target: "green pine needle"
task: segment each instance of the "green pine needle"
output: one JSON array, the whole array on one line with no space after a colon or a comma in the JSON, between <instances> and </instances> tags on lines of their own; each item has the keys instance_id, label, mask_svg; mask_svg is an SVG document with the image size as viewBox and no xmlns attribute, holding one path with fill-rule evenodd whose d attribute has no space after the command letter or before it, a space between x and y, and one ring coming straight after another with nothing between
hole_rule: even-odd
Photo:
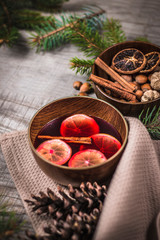
<instances>
[{"instance_id":1,"label":"green pine needle","mask_svg":"<svg viewBox=\"0 0 160 240\"><path fill-rule=\"evenodd\" d=\"M70 33L70 29L66 29L66 25L70 24L71 20L72 18L73 20L73 16L67 17L64 14L62 17L61 15L61 20L55 18L54 23L55 24L49 24L43 27L38 27L40 26L35 27L35 33L30 35L32 36L30 38L32 41L30 43L32 46L37 48L37 52L41 51L42 50L46 51L49 50L54 49L68 42L69 40Z\"/></svg>"},{"instance_id":2,"label":"green pine needle","mask_svg":"<svg viewBox=\"0 0 160 240\"><path fill-rule=\"evenodd\" d=\"M77 73L81 73L79 74L82 75L86 74L88 77L91 73L92 67L94 63L94 59L88 60L82 59L78 59L76 56L74 59L73 57L70 61L71 65L70 69L71 67L71 69L76 71L76 75Z\"/></svg>"},{"instance_id":3,"label":"green pine needle","mask_svg":"<svg viewBox=\"0 0 160 240\"><path fill-rule=\"evenodd\" d=\"M74 70L76 70L76 74L77 73L89 75L91 72L91 64L93 65L95 58L103 51L108 47L113 45L114 44L125 41L126 39L124 31L123 32L122 27L118 20L110 19L106 19L103 23L102 21L103 27L103 31L101 32L97 30L93 32L86 28L88 27L83 24L79 25L72 36L73 37L72 42L76 44L83 53L88 57L93 57L93 59L91 60L87 60L75 58L71 59L72 66L70 67Z\"/></svg>"},{"instance_id":4,"label":"green pine needle","mask_svg":"<svg viewBox=\"0 0 160 240\"><path fill-rule=\"evenodd\" d=\"M98 30L93 32L92 29L89 28L85 22L81 22L76 24L75 24L72 30L72 37L71 41L77 46L78 46L80 51L81 51L88 57L94 57L99 55L105 48L105 44Z\"/></svg>"},{"instance_id":5,"label":"green pine needle","mask_svg":"<svg viewBox=\"0 0 160 240\"><path fill-rule=\"evenodd\" d=\"M122 26L118 20L114 19L110 18L112 19L106 19L105 23L104 21L103 30L103 34L104 40L106 44L105 45L106 48L118 43L125 41L126 41L126 37L124 31L122 30Z\"/></svg>"},{"instance_id":6,"label":"green pine needle","mask_svg":"<svg viewBox=\"0 0 160 240\"><path fill-rule=\"evenodd\" d=\"M135 41L141 41L146 42L150 42L147 38L142 36L141 38L141 36L136 38L135 37Z\"/></svg>"},{"instance_id":7,"label":"green pine needle","mask_svg":"<svg viewBox=\"0 0 160 240\"><path fill-rule=\"evenodd\" d=\"M150 108L149 107L145 113L144 110L143 110L139 116L139 118L144 125L147 129L153 139L157 139L160 140L160 107L157 109L155 105L152 110L150 112ZM142 117L143 116L145 117Z\"/></svg>"},{"instance_id":8,"label":"green pine needle","mask_svg":"<svg viewBox=\"0 0 160 240\"><path fill-rule=\"evenodd\" d=\"M68 16L64 15L64 14L60 16L60 21L59 19L55 19L55 26L51 26L49 25L44 28L40 27L36 28L35 31L36 33L31 37L32 41L31 44L34 48L36 46L38 51L41 50L50 50L54 48L56 48L63 44L70 42L70 41L76 44L78 42L79 45L82 46L82 50L83 52L84 48L87 53L86 47L86 43L87 45L89 41L90 43L94 42L90 39L92 38L94 39L99 37L99 41L101 41L101 38L97 35L99 35L97 31L95 38L93 38L93 34L97 29L99 29L102 24L101 21L102 21L100 16L103 15L104 11L96 8L96 12L95 9L89 9L87 13L85 13L83 17L79 17L74 14L75 15L70 15ZM90 46L90 54L93 50L93 43L91 48ZM85 32L85 36L83 38L82 36ZM102 49L99 49L99 53L100 53ZM90 55L88 51L87 56L89 56Z\"/></svg>"},{"instance_id":9,"label":"green pine needle","mask_svg":"<svg viewBox=\"0 0 160 240\"><path fill-rule=\"evenodd\" d=\"M8 208L9 207L8 204L1 203L0 206L0 239L6 240L9 239L13 239L13 235L18 232L19 232L23 224L24 223L20 223L20 221L19 217L17 217L15 212L13 211L9 211Z\"/></svg>"},{"instance_id":10,"label":"green pine needle","mask_svg":"<svg viewBox=\"0 0 160 240\"><path fill-rule=\"evenodd\" d=\"M55 9L59 8L65 0L47 0L49 1L41 0L15 0L17 1L11 0L1 0L0 3L0 47L2 44L6 44L10 46L14 44L19 37L19 29L35 30L37 28L47 29L47 31L51 29L51 27L55 27L55 18L52 16L42 16L40 12L36 11L33 11L33 9L37 9L37 5L42 5L47 8L50 9L55 7ZM45 33L47 32L43 31L45 35ZM50 46L49 49L51 48Z\"/></svg>"},{"instance_id":11,"label":"green pine needle","mask_svg":"<svg viewBox=\"0 0 160 240\"><path fill-rule=\"evenodd\" d=\"M41 27L44 28L46 26L50 25L55 27L55 18L52 16L43 16L38 12L36 12L32 10L25 9L23 10L15 10L13 13L14 17L12 17L14 22L14 25L19 29L26 29L33 30L37 27Z\"/></svg>"},{"instance_id":12,"label":"green pine needle","mask_svg":"<svg viewBox=\"0 0 160 240\"><path fill-rule=\"evenodd\" d=\"M0 46L4 44L8 45L10 47L17 42L18 36L19 38L19 33L17 28L13 27L9 30L8 29L6 25L3 25L1 29L0 30Z\"/></svg>"},{"instance_id":13,"label":"green pine needle","mask_svg":"<svg viewBox=\"0 0 160 240\"><path fill-rule=\"evenodd\" d=\"M49 12L54 12L60 9L63 3L69 0L46 0L48 1L42 0L32 0L32 7L39 10Z\"/></svg>"}]
</instances>

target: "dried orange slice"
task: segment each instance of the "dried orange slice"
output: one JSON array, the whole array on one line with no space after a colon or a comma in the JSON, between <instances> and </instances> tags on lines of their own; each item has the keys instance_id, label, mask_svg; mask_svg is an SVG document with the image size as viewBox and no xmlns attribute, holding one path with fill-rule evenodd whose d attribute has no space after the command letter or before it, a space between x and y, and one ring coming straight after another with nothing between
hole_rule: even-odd
<instances>
[{"instance_id":1,"label":"dried orange slice","mask_svg":"<svg viewBox=\"0 0 160 240\"><path fill-rule=\"evenodd\" d=\"M45 141L41 144L39 146L37 149L37 150L41 156L45 158L47 160L51 162L56 164L61 165L65 163L70 159L72 152L71 148L68 144L63 141L58 139L54 139L54 140Z\"/></svg>"},{"instance_id":2,"label":"dried orange slice","mask_svg":"<svg viewBox=\"0 0 160 240\"><path fill-rule=\"evenodd\" d=\"M156 67L160 62L160 53L158 52L152 52L145 54L145 56L147 61L145 67L139 72L143 73L147 73L150 72L156 68Z\"/></svg>"},{"instance_id":3,"label":"dried orange slice","mask_svg":"<svg viewBox=\"0 0 160 240\"><path fill-rule=\"evenodd\" d=\"M80 151L74 154L70 160L69 159L68 166L71 167L80 168L92 166L105 162L107 160L103 153L97 150L92 149L88 149L86 150Z\"/></svg>"},{"instance_id":4,"label":"dried orange slice","mask_svg":"<svg viewBox=\"0 0 160 240\"><path fill-rule=\"evenodd\" d=\"M139 50L134 48L127 48L129 49L124 49L119 52L113 57L112 61L112 65L114 69L118 72L122 73L123 74L133 74L137 72L138 72L143 69L146 63L146 58L144 54Z\"/></svg>"}]
</instances>

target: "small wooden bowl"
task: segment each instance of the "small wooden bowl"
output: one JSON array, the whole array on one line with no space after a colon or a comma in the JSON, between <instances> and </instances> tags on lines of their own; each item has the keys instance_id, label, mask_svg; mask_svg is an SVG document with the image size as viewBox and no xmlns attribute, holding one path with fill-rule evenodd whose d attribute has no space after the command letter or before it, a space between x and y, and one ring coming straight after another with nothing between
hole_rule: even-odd
<instances>
[{"instance_id":1,"label":"small wooden bowl","mask_svg":"<svg viewBox=\"0 0 160 240\"><path fill-rule=\"evenodd\" d=\"M46 105L39 110L33 117L29 125L28 132L28 137L30 146L35 159L38 165L45 174L59 183L67 186L70 182L74 186L78 186L82 181L86 182L89 181L93 182L96 181L100 183L105 181L114 171L123 152L127 142L128 134L128 126L125 119L119 111L115 108L109 104L104 101L93 98L87 97L69 97L54 101ZM34 143L37 135L44 125L53 119L61 117L67 115L73 115L79 113L84 114L100 118L106 121L112 125L118 131L121 136L122 142L122 146L117 153L110 158L104 163L90 167L82 168L69 168L71 167L57 165L49 162L39 155L34 146Z\"/></svg>"},{"instance_id":2,"label":"small wooden bowl","mask_svg":"<svg viewBox=\"0 0 160 240\"><path fill-rule=\"evenodd\" d=\"M160 98L158 98L152 101L135 103L123 102L122 101L110 96L106 94L102 87L100 87L94 84L96 96L100 99L101 99L111 104L117 108L123 115L127 116L131 116L138 117L142 110L146 111L149 107L151 109L155 106L158 108L160 104ZM99 58L100 58L110 66L111 64L112 59L115 55L115 54L124 49L130 48L134 48L138 49L144 53L144 54L155 51L160 52L160 48L157 46L150 43L143 42L137 41L129 41L117 44L116 44L108 48L100 54ZM92 73L100 77L104 78L108 78L108 75L101 69L95 64L93 66Z\"/></svg>"}]
</instances>

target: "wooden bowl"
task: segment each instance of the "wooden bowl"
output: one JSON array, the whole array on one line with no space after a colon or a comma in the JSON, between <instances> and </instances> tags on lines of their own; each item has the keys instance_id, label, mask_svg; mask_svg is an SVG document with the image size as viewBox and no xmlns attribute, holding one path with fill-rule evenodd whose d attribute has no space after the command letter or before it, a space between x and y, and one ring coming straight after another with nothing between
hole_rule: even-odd
<instances>
[{"instance_id":1,"label":"wooden bowl","mask_svg":"<svg viewBox=\"0 0 160 240\"><path fill-rule=\"evenodd\" d=\"M30 122L28 130L28 137L30 146L35 159L38 165L45 174L59 183L65 185L72 184L77 187L82 181L86 182L89 181L93 182L96 181L100 183L105 181L114 171L119 160L126 145L128 134L128 126L125 119L119 111L115 108L109 104L104 101L93 98L87 97L75 97L70 97L57 100L50 103L41 108L33 117ZM112 125L119 133L121 137L122 142L122 146L117 153L110 158L104 163L90 167L82 168L71 168L67 166L63 166L54 164L49 162L39 155L34 146L34 143L37 135L44 125L53 119L68 115L73 115L79 113L84 114L100 118L106 121Z\"/></svg>"},{"instance_id":2,"label":"wooden bowl","mask_svg":"<svg viewBox=\"0 0 160 240\"><path fill-rule=\"evenodd\" d=\"M142 110L146 111L149 107L151 109L155 106L158 108L160 104L160 98L158 98L152 101L135 103L123 102L122 101L110 96L106 94L102 87L100 87L94 84L96 96L100 99L101 99L111 104L117 108L123 115L128 116L133 116L138 117ZM126 42L120 43L112 46L108 48L104 51L101 53L99 57L110 66L111 64L112 59L116 53L124 49L129 48L134 48L138 49L144 53L145 54L149 52L155 51L160 52L160 48L157 46L150 43L143 42L137 41L128 41ZM93 66L92 73L100 77L104 78L108 78L108 75L95 64Z\"/></svg>"}]
</instances>

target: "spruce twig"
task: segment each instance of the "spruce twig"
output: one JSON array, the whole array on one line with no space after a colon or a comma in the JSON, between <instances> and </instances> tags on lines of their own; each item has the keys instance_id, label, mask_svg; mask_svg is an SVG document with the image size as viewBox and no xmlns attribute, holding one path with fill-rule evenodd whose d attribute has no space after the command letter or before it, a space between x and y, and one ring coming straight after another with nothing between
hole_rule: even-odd
<instances>
[{"instance_id":1,"label":"spruce twig","mask_svg":"<svg viewBox=\"0 0 160 240\"><path fill-rule=\"evenodd\" d=\"M0 3L7 17L8 23L8 27L9 25L8 29L12 28L11 27L11 21L8 9L7 7L2 0L0 0Z\"/></svg>"},{"instance_id":2,"label":"spruce twig","mask_svg":"<svg viewBox=\"0 0 160 240\"><path fill-rule=\"evenodd\" d=\"M12 211L9 210L9 205L6 203L1 203L0 206L0 239L6 240L9 239L13 239L13 235L18 232L19 232L23 224L24 223L20 223L20 219L16 216L16 212Z\"/></svg>"},{"instance_id":3,"label":"spruce twig","mask_svg":"<svg viewBox=\"0 0 160 240\"><path fill-rule=\"evenodd\" d=\"M91 74L92 67L94 63L94 59L88 60L83 59L79 59L76 57L75 57L70 60L71 66L70 68L73 70L76 70L76 74L79 73L82 75L85 74L88 76Z\"/></svg>"},{"instance_id":4,"label":"spruce twig","mask_svg":"<svg viewBox=\"0 0 160 240\"><path fill-rule=\"evenodd\" d=\"M43 0L15 0L17 1L9 0L0 0L0 45L4 44L4 43L10 46L15 43L19 37L19 30L22 29L27 29L31 30L40 27L43 29L47 28L49 31L51 26L55 26L54 21L55 23L54 17L50 16L42 16L41 13L34 10L33 12L33 9L38 9L35 7L39 6L39 3L45 7L45 6L49 9L51 6L56 8L56 7L61 5L65 0L51 0L47 1Z\"/></svg>"},{"instance_id":5,"label":"spruce twig","mask_svg":"<svg viewBox=\"0 0 160 240\"><path fill-rule=\"evenodd\" d=\"M73 28L75 26L73 25L79 22L77 21L81 21L86 19L93 18L95 16L99 16L99 15L104 13L105 11L103 10L99 10L101 11L92 14L88 16L83 17L67 24L63 26L48 33L39 37L40 38L35 38L31 41L36 42L51 36L65 30L65 29L69 28Z\"/></svg>"},{"instance_id":6,"label":"spruce twig","mask_svg":"<svg viewBox=\"0 0 160 240\"><path fill-rule=\"evenodd\" d=\"M79 38L75 36L75 40L73 37L73 42L79 46L80 50L84 52L86 56L90 56L94 58L92 59L85 59L87 60L77 58L77 57L71 59L70 61L71 65L71 69L76 70L76 75L77 73L89 75L91 73L91 69L93 65L95 58L103 51L108 47L113 45L114 44L125 41L126 39L124 31L123 32L122 27L118 20L110 19L106 19L103 23L102 31L101 33L97 30L94 34L84 27L81 31L84 33L86 32L87 37L86 38L84 34L79 36ZM93 41L94 45L92 43Z\"/></svg>"},{"instance_id":7,"label":"spruce twig","mask_svg":"<svg viewBox=\"0 0 160 240\"><path fill-rule=\"evenodd\" d=\"M139 118L147 129L153 139L158 139L159 141L160 137L160 107L157 109L155 105L151 111L149 107L145 113L144 110L143 110L139 116ZM144 117L141 116L145 115L144 116Z\"/></svg>"},{"instance_id":8,"label":"spruce twig","mask_svg":"<svg viewBox=\"0 0 160 240\"><path fill-rule=\"evenodd\" d=\"M119 21L119 20L111 18L112 19L109 19L107 18L103 25L103 37L106 44L105 46L106 48L118 43L125 41L126 41L126 37L124 31L122 30L122 26Z\"/></svg>"},{"instance_id":9,"label":"spruce twig","mask_svg":"<svg viewBox=\"0 0 160 240\"><path fill-rule=\"evenodd\" d=\"M80 51L84 52L84 54L88 57L94 57L100 54L105 48L105 43L100 35L99 31L98 30L93 32L92 29L88 28L87 24L84 22L80 22L73 26L72 38L71 41L77 46L78 46ZM94 38L93 36L94 34Z\"/></svg>"},{"instance_id":10,"label":"spruce twig","mask_svg":"<svg viewBox=\"0 0 160 240\"><path fill-rule=\"evenodd\" d=\"M136 37L135 40L136 41L150 42L147 37L139 36L140 37Z\"/></svg>"},{"instance_id":11,"label":"spruce twig","mask_svg":"<svg viewBox=\"0 0 160 240\"><path fill-rule=\"evenodd\" d=\"M100 9L97 10L99 11L94 12L90 10L87 11L91 13L90 14L86 14L82 17L81 18L75 15L71 15L68 17L64 15L61 15L61 21L57 19L55 19L55 27L42 29L43 28L37 28L36 31L36 35L34 34L32 35L31 40L31 45L36 46L38 51L42 49L45 50L50 50L50 49L58 47L60 44L65 43L73 39L73 30L78 23L82 22L86 22L87 24L92 30L99 26L100 26L99 16L103 14L104 14L104 10Z\"/></svg>"}]
</instances>

